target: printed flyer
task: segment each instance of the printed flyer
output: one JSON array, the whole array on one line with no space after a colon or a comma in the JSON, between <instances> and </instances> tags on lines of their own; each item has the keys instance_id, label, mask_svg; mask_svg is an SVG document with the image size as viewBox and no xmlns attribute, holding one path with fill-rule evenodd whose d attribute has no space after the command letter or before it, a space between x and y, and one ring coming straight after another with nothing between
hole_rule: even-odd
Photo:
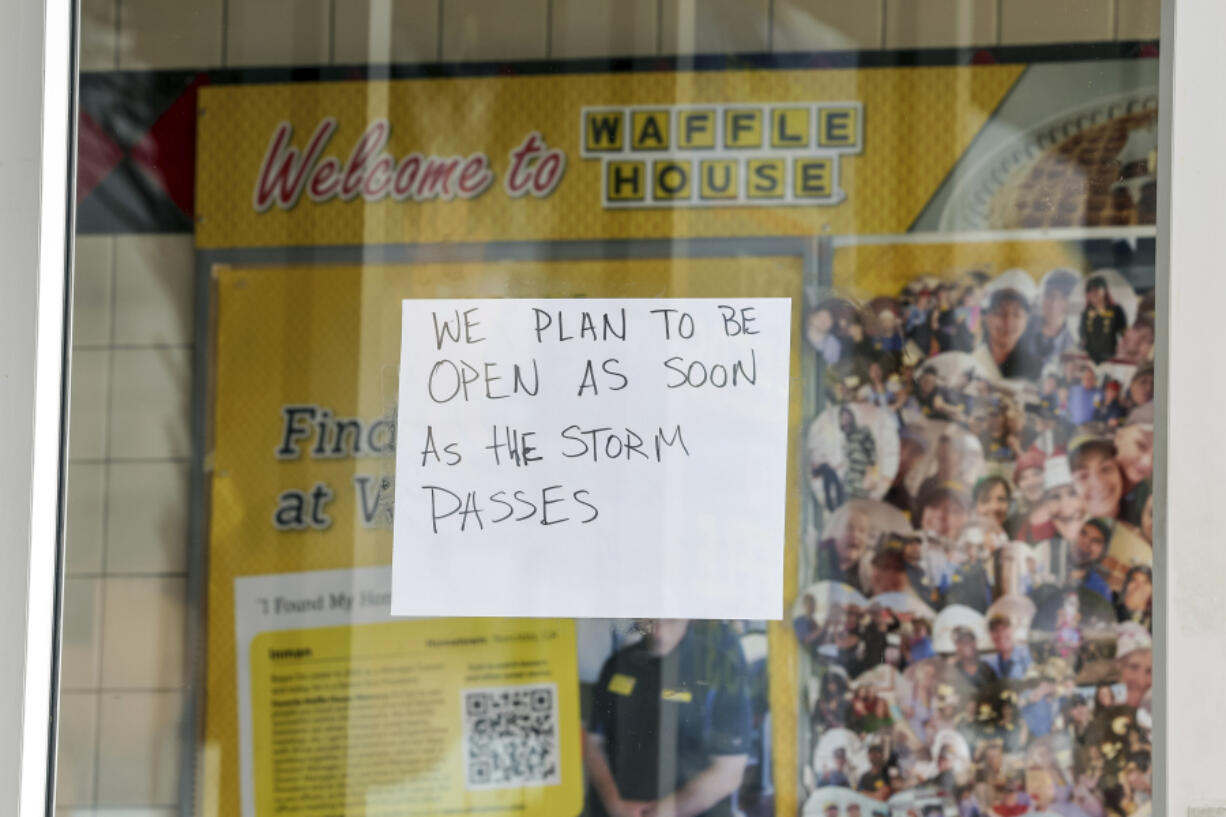
<instances>
[{"instance_id":1,"label":"printed flyer","mask_svg":"<svg viewBox=\"0 0 1226 817\"><path fill-rule=\"evenodd\" d=\"M201 813L249 817L439 815L853 817L1057 813L1066 817L1145 816L1150 792L1153 254L1156 195L1156 60L819 67L788 59L767 65L315 81L217 83L199 92L196 198L202 364L200 577L206 611L198 768ZM703 397L755 373L745 348L714 379L680 368L692 400L645 435L676 451L688 428L718 429L731 453L696 470L633 472L630 411L669 417L669 384L582 426L620 457L608 495L649 496L652 525L626 512L621 538L585 536L581 515L563 532L506 538L491 559L448 553L470 578L438 580L437 564L393 539L438 525L482 527L497 499L538 526L559 483L501 494L469 454L495 439L433 439L428 428L512 415L429 406L411 428L399 428L404 371L426 378L450 333L427 322L431 300L453 311L458 343L465 300L498 316L526 304L649 315L643 304L697 314L704 299L731 307L779 301L772 313L773 401ZM487 367L516 342L490 339L482 366L454 363L455 385L488 401L530 384L527 371ZM743 589L742 607L663 607L617 619L544 615L551 587L575 609L620 616L634 599L701 598L715 586ZM421 465L466 456L464 475L482 490L420 493L396 462L411 454ZM594 385L644 369L604 348L592 358ZM561 420L540 405L503 426L508 432ZM560 344L618 344L612 339L552 325ZM784 456L749 460L734 449L772 437ZM783 510L783 525L749 525L735 510ZM633 351L658 368L670 337ZM517 435L510 470L533 454ZM392 616L397 611L459 613L445 618Z\"/></svg>"}]
</instances>

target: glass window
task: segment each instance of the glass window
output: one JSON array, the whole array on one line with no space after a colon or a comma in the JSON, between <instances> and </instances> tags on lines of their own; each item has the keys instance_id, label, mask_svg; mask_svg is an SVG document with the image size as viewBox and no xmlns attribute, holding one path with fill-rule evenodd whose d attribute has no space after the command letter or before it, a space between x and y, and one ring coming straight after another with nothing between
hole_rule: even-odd
<instances>
[{"instance_id":1,"label":"glass window","mask_svg":"<svg viewBox=\"0 0 1226 817\"><path fill-rule=\"evenodd\" d=\"M797 817L1145 815L1151 800L1155 277L1159 100L1157 2L1068 4L1051 0L860 2L685 0L128 1L92 0L81 7L79 144L56 806L59 812L307 817L421 815Z\"/></svg>"}]
</instances>

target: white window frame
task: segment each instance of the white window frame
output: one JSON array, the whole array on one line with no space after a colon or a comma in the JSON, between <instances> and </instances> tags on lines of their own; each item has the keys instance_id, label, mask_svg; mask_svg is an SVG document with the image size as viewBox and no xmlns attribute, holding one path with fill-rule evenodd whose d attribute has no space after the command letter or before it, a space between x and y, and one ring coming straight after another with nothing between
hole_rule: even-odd
<instances>
[{"instance_id":1,"label":"white window frame","mask_svg":"<svg viewBox=\"0 0 1226 817\"><path fill-rule=\"evenodd\" d=\"M1220 35L1226 27L1226 3L1221 0L1164 0L1162 6L1157 271L1158 314L1156 359L1154 663L1154 815L1217 817L1226 814L1226 775L1222 774L1226 717L1222 680L1226 675L1226 550L1220 542L1226 531L1226 427L1222 414L1226 385L1217 356L1222 353L1222 306L1226 301L1222 226L1226 221L1226 205L1220 191L1226 176L1226 157L1221 144L1226 132L1226 104L1221 100L1220 82L1226 62Z\"/></svg>"},{"instance_id":2,"label":"white window frame","mask_svg":"<svg viewBox=\"0 0 1226 817\"><path fill-rule=\"evenodd\" d=\"M1215 94L1226 59L1220 33L1226 30L1226 3L1221 0L1163 0L1162 19L1158 260L1157 429L1155 519L1154 815L1184 815L1195 807L1226 802L1226 776L1221 773L1226 716L1221 690L1226 673L1226 616L1202 614L1223 610L1222 580L1226 575L1226 504L1214 498L1226 485L1226 428L1218 408L1226 399L1226 381L1213 357L1223 343L1221 310L1226 298L1221 234L1226 212L1221 186L1226 177L1226 104ZM4 571L0 570L0 775L0 814L39 817L54 810L54 741L58 667L56 663L67 423L70 282L75 145L76 9L71 0L10 0L0 34L0 82L7 120L0 134L0 252L5 260L0 314L0 511Z\"/></svg>"},{"instance_id":3,"label":"white window frame","mask_svg":"<svg viewBox=\"0 0 1226 817\"><path fill-rule=\"evenodd\" d=\"M66 422L69 278L71 262L73 176L75 165L76 8L71 0L9 0L0 33L0 94L7 120L0 129L0 255L4 260L0 308L0 477L0 547L4 564L0 579L0 814L30 817L48 814L53 806L57 614Z\"/></svg>"}]
</instances>

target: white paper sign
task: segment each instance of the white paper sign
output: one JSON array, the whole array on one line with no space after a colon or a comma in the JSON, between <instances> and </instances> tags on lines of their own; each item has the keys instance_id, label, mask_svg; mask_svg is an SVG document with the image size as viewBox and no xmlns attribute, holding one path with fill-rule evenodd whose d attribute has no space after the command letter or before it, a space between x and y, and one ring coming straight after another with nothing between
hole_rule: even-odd
<instances>
[{"instance_id":1,"label":"white paper sign","mask_svg":"<svg viewBox=\"0 0 1226 817\"><path fill-rule=\"evenodd\" d=\"M447 616L649 617L777 619L781 617L791 329L789 298L723 299L404 300L397 428L392 613L398 615Z\"/></svg>"}]
</instances>

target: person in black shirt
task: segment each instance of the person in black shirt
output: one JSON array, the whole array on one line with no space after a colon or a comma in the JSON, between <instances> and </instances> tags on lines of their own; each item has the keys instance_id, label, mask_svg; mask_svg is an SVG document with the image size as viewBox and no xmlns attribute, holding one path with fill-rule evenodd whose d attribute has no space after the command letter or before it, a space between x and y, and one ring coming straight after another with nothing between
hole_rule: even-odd
<instances>
[{"instance_id":1,"label":"person in black shirt","mask_svg":"<svg viewBox=\"0 0 1226 817\"><path fill-rule=\"evenodd\" d=\"M882 348L879 340L868 335L865 330L863 319L859 313L854 313L846 320L845 327L846 334L839 339L842 346L843 358L854 360L862 371L870 362L881 358Z\"/></svg>"},{"instance_id":2,"label":"person in black shirt","mask_svg":"<svg viewBox=\"0 0 1226 817\"><path fill-rule=\"evenodd\" d=\"M857 788L861 792L880 800L888 800L891 794L890 782L886 766L886 756L883 748L878 742L869 746L868 757L871 769L861 776Z\"/></svg>"},{"instance_id":3,"label":"person in black shirt","mask_svg":"<svg viewBox=\"0 0 1226 817\"><path fill-rule=\"evenodd\" d=\"M887 644L889 635L898 631L901 626L890 608L874 604L870 608L870 624L861 632L861 639L865 647L863 659L858 673L869 670L885 662Z\"/></svg>"},{"instance_id":4,"label":"person in black shirt","mask_svg":"<svg viewBox=\"0 0 1226 817\"><path fill-rule=\"evenodd\" d=\"M1087 354L1096 365L1114 356L1119 338L1127 328L1127 320L1123 310L1111 299L1105 279L1100 276L1094 276L1085 283L1086 304L1082 313L1079 327L1082 344Z\"/></svg>"},{"instance_id":5,"label":"person in black shirt","mask_svg":"<svg viewBox=\"0 0 1226 817\"><path fill-rule=\"evenodd\" d=\"M593 693L591 722L584 741L584 760L591 789L588 813L597 817L640 817L651 814L683 814L698 817L733 817L732 796L741 785L751 744L751 708L745 660L736 637L723 622L703 622L680 619L652 619L639 622L646 634L642 641L617 651L606 661Z\"/></svg>"},{"instance_id":6,"label":"person in black shirt","mask_svg":"<svg viewBox=\"0 0 1226 817\"><path fill-rule=\"evenodd\" d=\"M1026 298L1014 288L1002 287L992 293L984 321L984 344L979 354L985 364L989 358L1004 379L1038 379L1043 361L1022 341L1028 324L1030 305Z\"/></svg>"},{"instance_id":7,"label":"person in black shirt","mask_svg":"<svg viewBox=\"0 0 1226 817\"><path fill-rule=\"evenodd\" d=\"M955 652L951 658L953 666L960 678L970 686L976 693L997 680L996 674L988 664L980 659L974 632L966 627L955 627L953 633Z\"/></svg>"},{"instance_id":8,"label":"person in black shirt","mask_svg":"<svg viewBox=\"0 0 1226 817\"><path fill-rule=\"evenodd\" d=\"M930 366L925 366L921 371L914 398L922 415L929 419L947 421L953 419L957 409L956 400L941 386L935 369Z\"/></svg>"},{"instance_id":9,"label":"person in black shirt","mask_svg":"<svg viewBox=\"0 0 1226 817\"><path fill-rule=\"evenodd\" d=\"M937 304L934 309L937 338L937 343L940 353L957 349L958 324L954 300L956 285L952 283L941 284L937 291Z\"/></svg>"}]
</instances>

